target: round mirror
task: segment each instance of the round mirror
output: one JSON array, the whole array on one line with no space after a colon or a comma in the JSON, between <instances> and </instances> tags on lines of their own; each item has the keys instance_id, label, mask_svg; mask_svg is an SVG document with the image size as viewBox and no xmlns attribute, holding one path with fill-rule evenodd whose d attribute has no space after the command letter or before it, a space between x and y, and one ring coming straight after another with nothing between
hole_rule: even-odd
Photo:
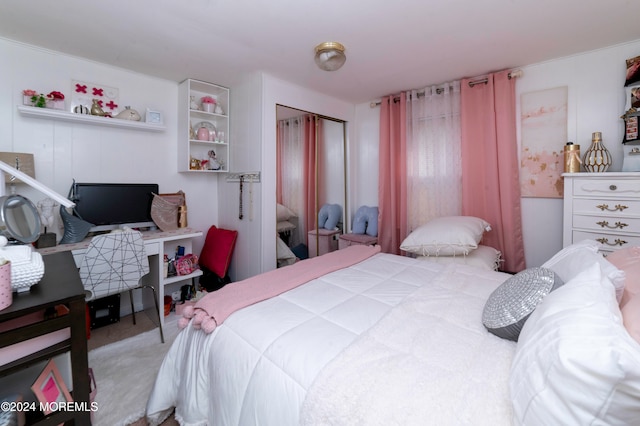
<instances>
[{"instance_id":1,"label":"round mirror","mask_svg":"<svg viewBox=\"0 0 640 426\"><path fill-rule=\"evenodd\" d=\"M24 197L19 195L0 196L0 234L8 238L9 240L14 239L24 243L34 243L39 237L41 222L36 206L31 201Z\"/></svg>"}]
</instances>

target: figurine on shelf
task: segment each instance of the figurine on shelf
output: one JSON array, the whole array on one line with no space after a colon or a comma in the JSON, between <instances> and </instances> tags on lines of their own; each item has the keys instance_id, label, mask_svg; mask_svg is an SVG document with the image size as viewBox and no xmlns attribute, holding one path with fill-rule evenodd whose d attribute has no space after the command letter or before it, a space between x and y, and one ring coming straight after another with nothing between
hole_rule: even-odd
<instances>
[{"instance_id":1,"label":"figurine on shelf","mask_svg":"<svg viewBox=\"0 0 640 426\"><path fill-rule=\"evenodd\" d=\"M128 120L135 121L140 121L141 117L139 113L134 109L133 108L132 110L130 106L125 106L125 110L122 111L118 114L117 114L115 118Z\"/></svg>"},{"instance_id":2,"label":"figurine on shelf","mask_svg":"<svg viewBox=\"0 0 640 426\"><path fill-rule=\"evenodd\" d=\"M214 150L210 150L208 153L209 159L209 169L212 170L219 170L221 169L221 165L219 161L217 160L216 155Z\"/></svg>"},{"instance_id":3,"label":"figurine on shelf","mask_svg":"<svg viewBox=\"0 0 640 426\"><path fill-rule=\"evenodd\" d=\"M99 103L99 99L93 99L92 102L91 111L90 109L91 115L99 116L103 116L106 114L105 113Z\"/></svg>"},{"instance_id":4,"label":"figurine on shelf","mask_svg":"<svg viewBox=\"0 0 640 426\"><path fill-rule=\"evenodd\" d=\"M190 161L190 169L193 170L199 170L200 168L200 160L192 157Z\"/></svg>"},{"instance_id":5,"label":"figurine on shelf","mask_svg":"<svg viewBox=\"0 0 640 426\"><path fill-rule=\"evenodd\" d=\"M200 110L200 109L196 101L195 100L195 96L191 95L193 96L190 96L190 109L193 110Z\"/></svg>"}]
</instances>

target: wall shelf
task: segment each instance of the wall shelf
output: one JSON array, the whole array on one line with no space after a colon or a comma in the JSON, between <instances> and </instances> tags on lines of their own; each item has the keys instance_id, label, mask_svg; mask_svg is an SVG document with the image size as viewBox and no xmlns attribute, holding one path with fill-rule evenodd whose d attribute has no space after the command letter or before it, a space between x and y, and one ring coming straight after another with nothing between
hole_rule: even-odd
<instances>
[{"instance_id":1,"label":"wall shelf","mask_svg":"<svg viewBox=\"0 0 640 426\"><path fill-rule=\"evenodd\" d=\"M60 121L74 122L109 127L116 127L155 132L162 132L166 130L165 126L142 122L88 115L86 114L77 114L65 111L52 109L26 106L18 106L18 110L22 115L30 117L49 119Z\"/></svg>"},{"instance_id":2,"label":"wall shelf","mask_svg":"<svg viewBox=\"0 0 640 426\"><path fill-rule=\"evenodd\" d=\"M179 90L178 130L179 137L178 148L178 172L205 173L225 173L229 171L230 136L229 113L229 105L230 97L228 88L214 84L192 79L187 79L180 83ZM217 112L204 111L201 100L204 96L213 97L221 111ZM204 159L210 161L209 154L210 150L214 152L215 158L220 163L220 169L203 169L199 166ZM197 132L200 127L209 128L210 141L195 139Z\"/></svg>"}]
</instances>

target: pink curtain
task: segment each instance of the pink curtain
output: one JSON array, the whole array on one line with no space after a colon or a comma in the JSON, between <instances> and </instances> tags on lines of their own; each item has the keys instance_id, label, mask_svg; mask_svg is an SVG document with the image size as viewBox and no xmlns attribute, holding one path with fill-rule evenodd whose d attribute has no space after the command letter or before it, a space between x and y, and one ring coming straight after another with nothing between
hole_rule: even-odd
<instances>
[{"instance_id":1,"label":"pink curtain","mask_svg":"<svg viewBox=\"0 0 640 426\"><path fill-rule=\"evenodd\" d=\"M406 135L406 94L402 92L399 96L395 96L400 101L394 102L394 96L386 97L381 100L380 123L379 175L378 195L379 201L379 215L378 242L383 252L401 254L399 246L408 233L407 218L407 194Z\"/></svg>"},{"instance_id":2,"label":"pink curtain","mask_svg":"<svg viewBox=\"0 0 640 426\"><path fill-rule=\"evenodd\" d=\"M304 143L305 151L303 167L304 187L306 190L306 206L305 213L307 230L312 230L316 229L317 216L316 195L316 176L317 172L316 167L316 143L316 124L317 116L313 115L307 115L304 119Z\"/></svg>"},{"instance_id":3,"label":"pink curtain","mask_svg":"<svg viewBox=\"0 0 640 426\"><path fill-rule=\"evenodd\" d=\"M488 75L486 84L478 83L470 88L469 79L462 80L461 95L462 179L462 215L474 216L483 218L491 224L493 230L485 234L482 244L501 250L504 260L502 270L510 272L518 272L526 268L523 243L515 110L515 79L508 78L508 70Z\"/></svg>"}]
</instances>

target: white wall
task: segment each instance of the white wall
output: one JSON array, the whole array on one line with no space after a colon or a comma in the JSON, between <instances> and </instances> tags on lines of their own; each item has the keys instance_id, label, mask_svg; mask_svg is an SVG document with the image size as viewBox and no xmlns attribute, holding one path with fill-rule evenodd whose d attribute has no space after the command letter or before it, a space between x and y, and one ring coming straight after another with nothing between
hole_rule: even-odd
<instances>
[{"instance_id":1,"label":"white wall","mask_svg":"<svg viewBox=\"0 0 640 426\"><path fill-rule=\"evenodd\" d=\"M238 231L238 237L230 266L229 275L235 281L259 274L262 270L261 263L261 249L263 245L261 238L263 183L245 183L243 193L243 219L239 219L239 201L240 191L238 182L227 182L226 176L221 176L218 183L218 197L217 207L219 215L219 227ZM262 165L262 129L261 125L262 121L262 77L259 72L240 76L230 88L231 104L230 122L231 128L230 171L235 173L248 172L260 172Z\"/></svg>"},{"instance_id":2,"label":"white wall","mask_svg":"<svg viewBox=\"0 0 640 426\"><path fill-rule=\"evenodd\" d=\"M177 173L177 143L183 142L185 138L178 138L177 123L178 82L158 79L111 66L73 57L0 38L0 56L2 63L0 70L0 150L33 153L36 165L36 178L63 195L67 194L73 179L79 182L143 182L158 183L161 192L175 192L182 189L186 194L189 225L194 228L206 230L210 224L217 223L217 175L184 173ZM163 112L167 131L158 133L25 117L17 111L17 106L22 104L22 89L33 89L46 94L53 90L61 91L70 100L72 79L100 84L118 88L121 105L128 105L142 113L149 107ZM18 189L35 203L45 195ZM194 252L199 254L204 238L195 242Z\"/></svg>"},{"instance_id":3,"label":"white wall","mask_svg":"<svg viewBox=\"0 0 640 426\"><path fill-rule=\"evenodd\" d=\"M522 93L568 85L568 140L580 144L583 154L590 144L592 132L602 131L604 144L612 152L613 164L609 171L620 171L622 166L622 148L623 122L619 117L624 113L625 101L624 81L625 75L625 59L640 55L640 41L633 42L542 63L520 67L525 74L516 82L516 93L519 100ZM377 152L379 136L379 107L371 108L368 103L356 105L356 115L354 137L357 143L353 144L350 161L351 185L353 195L351 207L364 204L377 205ZM539 266L562 247L562 199L523 198L522 202L525 251L527 266ZM518 144L520 144L520 127L518 122Z\"/></svg>"}]
</instances>

